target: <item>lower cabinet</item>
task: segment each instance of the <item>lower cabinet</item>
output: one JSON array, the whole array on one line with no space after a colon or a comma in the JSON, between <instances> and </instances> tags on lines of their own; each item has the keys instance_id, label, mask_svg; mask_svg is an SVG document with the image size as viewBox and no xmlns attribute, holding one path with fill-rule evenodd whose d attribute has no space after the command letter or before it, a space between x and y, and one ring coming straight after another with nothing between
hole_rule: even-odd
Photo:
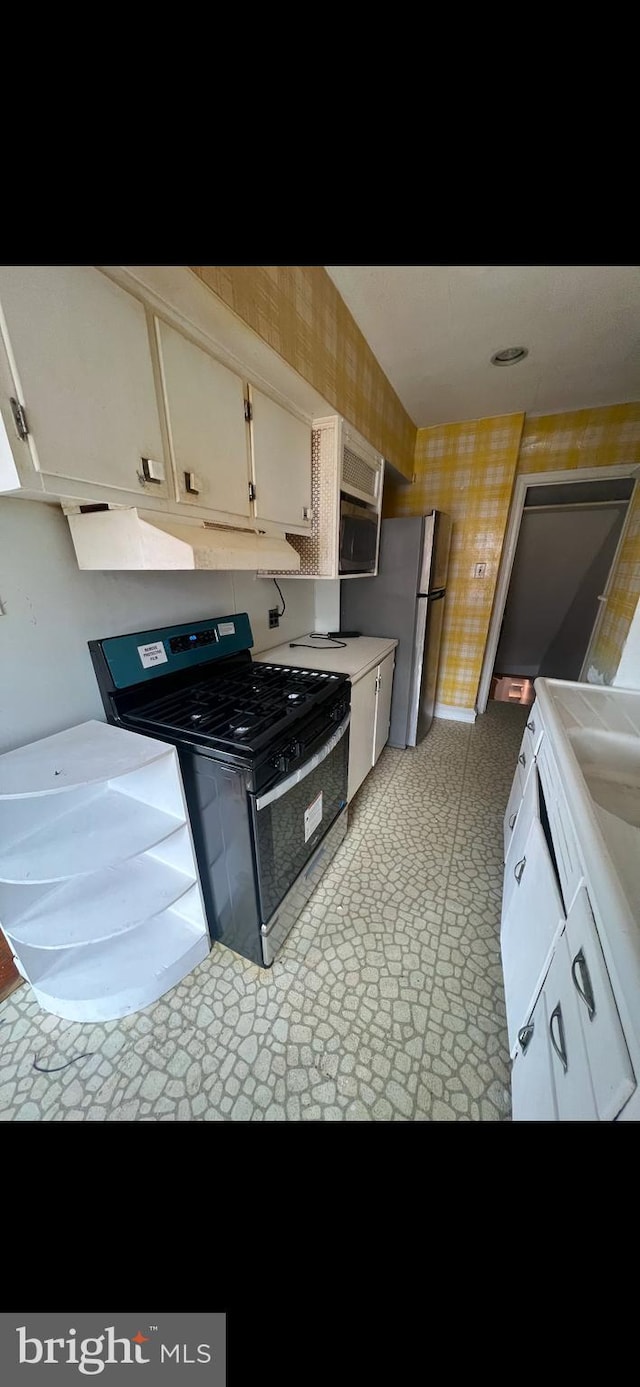
<instances>
[{"instance_id":1,"label":"lower cabinet","mask_svg":"<svg viewBox=\"0 0 640 1387\"><path fill-rule=\"evenodd\" d=\"M543 738L536 741L536 752L526 769L518 765L505 820L505 871L501 933L501 944L509 1041L512 1058L512 1103L514 1120L615 1120L636 1089L636 1079L577 849L574 834L551 749Z\"/></svg>"},{"instance_id":2,"label":"lower cabinet","mask_svg":"<svg viewBox=\"0 0 640 1387\"><path fill-rule=\"evenodd\" d=\"M513 1118L519 1120L546 1117L562 1120L596 1120L597 1113L586 1050L581 1029L577 996L572 983L570 958L566 937L563 933L557 944L546 979L529 1020L518 1032L519 1051L514 1061L513 1086Z\"/></svg>"},{"instance_id":3,"label":"lower cabinet","mask_svg":"<svg viewBox=\"0 0 640 1387\"><path fill-rule=\"evenodd\" d=\"M348 777L348 801L350 801L377 760L388 738L390 721L390 712L395 656L393 650L383 661L352 685L349 764Z\"/></svg>"},{"instance_id":4,"label":"lower cabinet","mask_svg":"<svg viewBox=\"0 0 640 1387\"><path fill-rule=\"evenodd\" d=\"M510 1049L515 1046L519 1026L526 1017L528 1008L544 973L555 936L564 918L562 903L540 820L533 818L521 857L513 863L510 854L506 878L512 888L507 909L501 925L501 945Z\"/></svg>"}]
</instances>

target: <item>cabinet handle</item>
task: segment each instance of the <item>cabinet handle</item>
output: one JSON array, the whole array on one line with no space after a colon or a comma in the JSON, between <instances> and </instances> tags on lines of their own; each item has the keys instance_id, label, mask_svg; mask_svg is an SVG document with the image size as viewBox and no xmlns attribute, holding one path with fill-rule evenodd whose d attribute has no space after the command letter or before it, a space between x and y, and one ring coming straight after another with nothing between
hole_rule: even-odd
<instances>
[{"instance_id":1,"label":"cabinet handle","mask_svg":"<svg viewBox=\"0 0 640 1387\"><path fill-rule=\"evenodd\" d=\"M526 763L526 757L525 755L522 751L518 756L518 761L522 764L523 768L525 767Z\"/></svg>"},{"instance_id":2,"label":"cabinet handle","mask_svg":"<svg viewBox=\"0 0 640 1387\"><path fill-rule=\"evenodd\" d=\"M565 1074L568 1069L568 1061L566 1051L565 1036L560 1002L558 1003L551 1015L549 1025L550 1036L553 1047L562 1063ZM553 1023L557 1018L558 1026L559 1044L555 1038L553 1028Z\"/></svg>"},{"instance_id":3,"label":"cabinet handle","mask_svg":"<svg viewBox=\"0 0 640 1387\"><path fill-rule=\"evenodd\" d=\"M514 866L514 874L517 885L520 885L526 864L526 855Z\"/></svg>"},{"instance_id":4,"label":"cabinet handle","mask_svg":"<svg viewBox=\"0 0 640 1387\"><path fill-rule=\"evenodd\" d=\"M144 481L150 483L161 484L164 480L165 476L163 464L151 458L141 457L142 467L142 472Z\"/></svg>"},{"instance_id":5,"label":"cabinet handle","mask_svg":"<svg viewBox=\"0 0 640 1387\"><path fill-rule=\"evenodd\" d=\"M535 735L535 723L533 719L531 721L527 721L526 726L531 733Z\"/></svg>"},{"instance_id":6,"label":"cabinet handle","mask_svg":"<svg viewBox=\"0 0 640 1387\"><path fill-rule=\"evenodd\" d=\"M525 1053L532 1038L534 1033L534 1023L530 1022L518 1031L518 1038L523 1054Z\"/></svg>"},{"instance_id":7,"label":"cabinet handle","mask_svg":"<svg viewBox=\"0 0 640 1387\"><path fill-rule=\"evenodd\" d=\"M573 960L571 967L572 978L577 991L587 1008L590 1021L595 1017L596 1009L592 985L586 960L581 947ZM581 975L582 987L578 978L578 969Z\"/></svg>"},{"instance_id":8,"label":"cabinet handle","mask_svg":"<svg viewBox=\"0 0 640 1387\"><path fill-rule=\"evenodd\" d=\"M516 819L519 811L514 811L509 820L509 827L512 832L513 830Z\"/></svg>"}]
</instances>

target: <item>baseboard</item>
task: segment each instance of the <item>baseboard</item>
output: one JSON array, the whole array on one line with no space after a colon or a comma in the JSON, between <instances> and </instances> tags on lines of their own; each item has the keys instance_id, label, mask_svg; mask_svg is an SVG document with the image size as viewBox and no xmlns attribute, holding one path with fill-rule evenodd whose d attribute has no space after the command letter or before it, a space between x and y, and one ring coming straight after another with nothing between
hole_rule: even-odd
<instances>
[{"instance_id":1,"label":"baseboard","mask_svg":"<svg viewBox=\"0 0 640 1387\"><path fill-rule=\"evenodd\" d=\"M435 703L434 717L439 718L474 723L477 715L475 709L442 704L443 703Z\"/></svg>"}]
</instances>

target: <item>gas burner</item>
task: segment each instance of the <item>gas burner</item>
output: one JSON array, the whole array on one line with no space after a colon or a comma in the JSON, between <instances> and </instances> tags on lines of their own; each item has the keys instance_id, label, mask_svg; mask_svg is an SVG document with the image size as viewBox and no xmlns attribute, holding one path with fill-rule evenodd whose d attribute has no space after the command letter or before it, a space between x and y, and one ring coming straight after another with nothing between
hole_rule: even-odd
<instances>
[{"instance_id":1,"label":"gas burner","mask_svg":"<svg viewBox=\"0 0 640 1387\"><path fill-rule=\"evenodd\" d=\"M235 715L230 718L228 722L229 729L238 737L246 737L261 720L255 715L243 712Z\"/></svg>"}]
</instances>

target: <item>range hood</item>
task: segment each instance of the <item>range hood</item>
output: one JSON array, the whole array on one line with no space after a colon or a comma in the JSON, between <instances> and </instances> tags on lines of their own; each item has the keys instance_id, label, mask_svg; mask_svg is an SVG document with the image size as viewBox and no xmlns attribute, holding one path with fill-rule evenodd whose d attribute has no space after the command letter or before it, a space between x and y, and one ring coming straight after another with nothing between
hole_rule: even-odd
<instances>
[{"instance_id":1,"label":"range hood","mask_svg":"<svg viewBox=\"0 0 640 1387\"><path fill-rule=\"evenodd\" d=\"M283 537L209 525L200 521L178 520L163 514L144 512L140 514L135 507L84 512L67 516L80 569L149 571L172 570L244 570L270 569L300 571L300 556Z\"/></svg>"}]
</instances>

